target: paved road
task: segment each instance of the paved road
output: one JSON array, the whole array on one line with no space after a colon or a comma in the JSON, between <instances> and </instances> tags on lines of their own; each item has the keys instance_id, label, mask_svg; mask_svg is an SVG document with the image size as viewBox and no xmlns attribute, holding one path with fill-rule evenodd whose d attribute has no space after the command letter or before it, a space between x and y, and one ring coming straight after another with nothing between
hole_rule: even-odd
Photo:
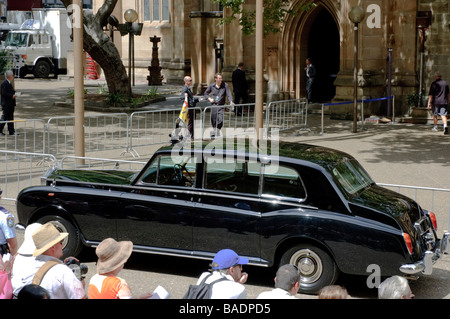
<instances>
[{"instance_id":1,"label":"paved road","mask_svg":"<svg viewBox=\"0 0 450 319\"><path fill-rule=\"evenodd\" d=\"M284 133L281 138L285 140L310 143L339 149L352 155L358 159L377 182L443 188L450 189L448 174L450 151L450 137L431 131L431 126L414 124L390 124L366 125L366 130L359 130L357 134L351 133L352 122L325 119L325 134L320 135L320 116L313 114L309 118L308 123L312 133L296 130ZM208 268L208 262L199 260L186 260L174 257L139 254L132 255L121 275L128 280L136 296L152 290L158 285L165 287L171 294L172 298L181 298L189 285L195 282L200 273ZM45 118L57 115L74 115L70 108L55 107L53 103L63 101L68 90L73 87L73 80L44 80L27 78L16 80L16 89L22 92L15 115L16 119ZM417 281L411 282L411 287L417 298L450 299L450 256L445 256L437 265L432 275L421 278ZM272 287L274 274L272 270L249 266L244 268L249 274L248 286L248 298L255 298L259 293ZM362 277L342 276L338 282L346 287L353 298L376 298L376 292L366 287L366 278ZM176 85L160 87L158 92L167 94L167 101L150 107L177 107ZM95 271L95 255L93 249L85 249L80 258L89 265L88 281ZM448 210L436 211L441 226L439 233L448 228ZM103 83L99 81L86 81L86 89L94 91ZM143 160L150 156L154 148L139 150ZM138 80L136 90L148 90L145 82ZM303 299L314 299L316 296L298 295ZM23 234L19 233L19 241ZM10 209L15 212L14 207Z\"/></svg>"}]
</instances>

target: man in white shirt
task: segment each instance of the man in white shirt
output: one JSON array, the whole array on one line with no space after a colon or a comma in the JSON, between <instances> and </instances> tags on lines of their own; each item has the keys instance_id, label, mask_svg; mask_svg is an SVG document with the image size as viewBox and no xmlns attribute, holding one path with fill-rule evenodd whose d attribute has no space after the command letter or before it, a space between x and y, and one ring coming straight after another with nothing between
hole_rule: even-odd
<instances>
[{"instance_id":1,"label":"man in white shirt","mask_svg":"<svg viewBox=\"0 0 450 319\"><path fill-rule=\"evenodd\" d=\"M205 281L207 284L222 278L226 279L218 282L217 282L212 285L212 290L211 299L246 299L246 289L244 285L248 278L248 274L242 271L242 265L247 264L249 259L243 257L239 257L236 252L230 249L223 249L216 254L211 265L212 267L212 273L208 272L204 272L200 277L197 283L198 286L206 276L211 275Z\"/></svg>"},{"instance_id":2,"label":"man in white shirt","mask_svg":"<svg viewBox=\"0 0 450 319\"><path fill-rule=\"evenodd\" d=\"M13 289L20 289L24 286L32 283L41 267L49 261L52 261L56 264L50 268L42 277L40 281L36 283L48 291L51 299L84 299L86 296L83 282L78 279L70 268L63 263L60 259L63 255L63 246L62 242L69 234L59 232L53 224L48 223L39 227L32 235L33 241L36 247L33 253L35 258L21 268L19 273L13 275L19 277L22 283L22 287L16 287ZM70 257L65 260L69 259L73 259L73 257Z\"/></svg>"},{"instance_id":3,"label":"man in white shirt","mask_svg":"<svg viewBox=\"0 0 450 319\"><path fill-rule=\"evenodd\" d=\"M297 267L290 264L286 264L279 268L274 279L275 283L275 289L266 292L262 292L256 299L296 299L295 296L299 289L300 273Z\"/></svg>"}]
</instances>

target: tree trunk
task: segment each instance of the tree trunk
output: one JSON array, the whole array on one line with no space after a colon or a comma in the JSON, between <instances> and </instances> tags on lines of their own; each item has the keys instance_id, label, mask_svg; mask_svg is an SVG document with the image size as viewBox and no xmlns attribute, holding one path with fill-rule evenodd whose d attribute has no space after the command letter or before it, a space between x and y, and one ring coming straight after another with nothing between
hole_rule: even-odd
<instances>
[{"instance_id":1,"label":"tree trunk","mask_svg":"<svg viewBox=\"0 0 450 319\"><path fill-rule=\"evenodd\" d=\"M83 48L102 68L105 75L105 79L107 83L109 93L129 95L129 82L127 73L119 53L115 45L107 34L103 30L103 26L106 26L108 17L110 16L118 0L105 0L102 6L95 15L83 11L83 23L84 27L83 38ZM72 4L72 0L61 0L67 9Z\"/></svg>"}]
</instances>

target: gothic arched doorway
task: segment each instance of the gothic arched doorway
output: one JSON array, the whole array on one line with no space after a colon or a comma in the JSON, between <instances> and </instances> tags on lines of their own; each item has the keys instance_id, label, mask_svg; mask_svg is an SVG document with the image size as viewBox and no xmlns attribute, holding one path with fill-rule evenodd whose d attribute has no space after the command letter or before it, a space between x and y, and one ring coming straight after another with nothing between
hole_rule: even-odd
<instances>
[{"instance_id":1,"label":"gothic arched doorway","mask_svg":"<svg viewBox=\"0 0 450 319\"><path fill-rule=\"evenodd\" d=\"M313 22L309 34L308 47L308 57L312 59L317 71L317 77L313 91L313 95L312 100L318 102L329 101L334 97L336 92L334 84L333 84L339 71L340 63L340 39L338 30L336 24L331 15L327 10L323 9L315 18Z\"/></svg>"},{"instance_id":2,"label":"gothic arched doorway","mask_svg":"<svg viewBox=\"0 0 450 319\"><path fill-rule=\"evenodd\" d=\"M283 30L280 47L281 93L290 98L298 98L306 96L305 85L305 74L304 70L306 57L312 58L319 72L319 77L315 92L316 92L314 100L319 101L329 101L335 96L335 87L333 83L340 69L340 36L336 13L333 2L327 5L327 1L323 1L323 4L307 12L302 12L294 17L289 17Z\"/></svg>"}]
</instances>

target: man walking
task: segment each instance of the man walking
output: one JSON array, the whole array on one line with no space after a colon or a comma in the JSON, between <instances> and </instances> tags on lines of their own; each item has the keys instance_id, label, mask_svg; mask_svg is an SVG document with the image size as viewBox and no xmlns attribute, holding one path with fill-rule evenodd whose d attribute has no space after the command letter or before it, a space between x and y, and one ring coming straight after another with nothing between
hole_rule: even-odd
<instances>
[{"instance_id":1,"label":"man walking","mask_svg":"<svg viewBox=\"0 0 450 319\"><path fill-rule=\"evenodd\" d=\"M1 103L3 112L0 121L14 121L14 112L16 104L16 93L11 83L14 77L13 71L9 70L5 72L5 77L6 79L2 82L1 87ZM8 122L7 126L8 126L9 135L16 135L13 122ZM4 136L3 129L6 123L2 122L4 123L0 123L0 134Z\"/></svg>"},{"instance_id":2,"label":"man walking","mask_svg":"<svg viewBox=\"0 0 450 319\"><path fill-rule=\"evenodd\" d=\"M433 114L433 118L434 124L433 131L438 131L438 115L440 115L443 123L445 135L449 134L447 124L447 112L448 102L450 98L450 94L449 87L446 81L442 80L440 72L435 72L435 81L431 85L429 93L428 104L428 109L432 110Z\"/></svg>"},{"instance_id":3,"label":"man walking","mask_svg":"<svg viewBox=\"0 0 450 319\"><path fill-rule=\"evenodd\" d=\"M228 85L223 81L222 74L216 72L215 78L215 82L208 86L204 93L205 99L211 102L213 106L221 105L225 105L226 97L228 97L228 99L233 108L234 108L233 98L230 90ZM213 132L211 132L211 138L215 138L215 137L220 135L220 130L223 126L224 114L224 107L213 107L211 110L211 123L213 128Z\"/></svg>"},{"instance_id":4,"label":"man walking","mask_svg":"<svg viewBox=\"0 0 450 319\"><path fill-rule=\"evenodd\" d=\"M194 130L195 110L193 109L196 105L196 104L202 100L202 98L196 97L195 97L190 88L192 84L192 78L189 76L185 76L184 79L184 86L182 87L181 94L181 99L184 101L187 94L188 108L188 119L187 128L191 136L191 139L194 139Z\"/></svg>"}]
</instances>

